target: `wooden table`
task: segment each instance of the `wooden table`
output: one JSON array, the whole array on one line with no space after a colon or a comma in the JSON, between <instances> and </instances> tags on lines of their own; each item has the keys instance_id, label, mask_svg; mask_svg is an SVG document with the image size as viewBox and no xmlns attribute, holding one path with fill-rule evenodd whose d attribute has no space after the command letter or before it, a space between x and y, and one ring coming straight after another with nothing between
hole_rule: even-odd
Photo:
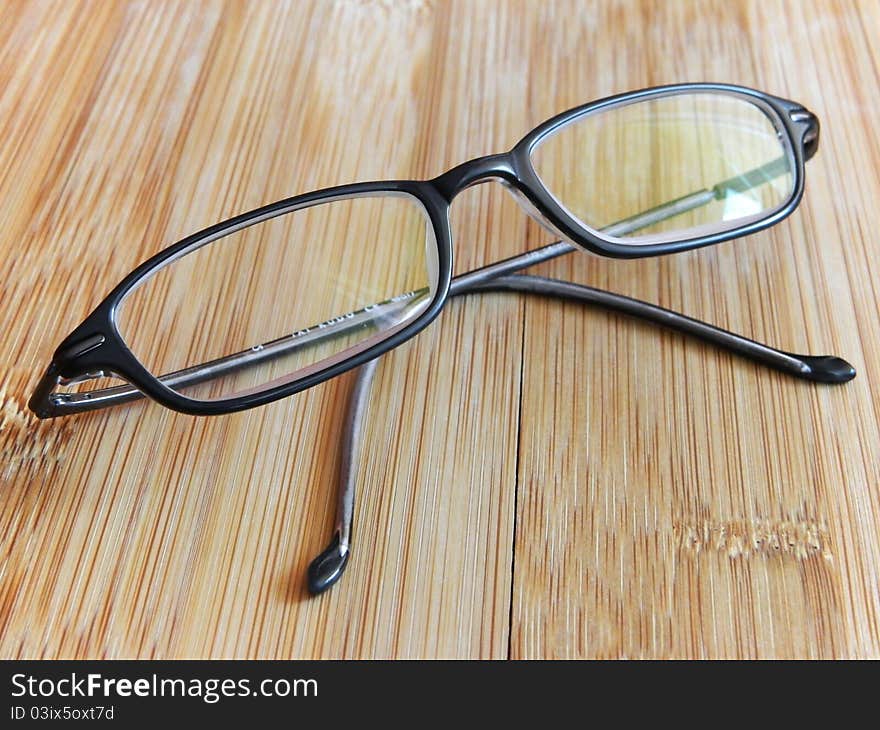
<instances>
[{"instance_id":1,"label":"wooden table","mask_svg":"<svg viewBox=\"0 0 880 730\"><path fill-rule=\"evenodd\" d=\"M17 657L860 657L880 655L880 320L880 134L880 5L876 2L515 2L435 0L213 3L7 2L0 4L0 447L0 656ZM783 224L747 239L664 259L613 262L575 253L537 271L647 299L793 351L840 354L856 364L858 379L839 388L796 381L669 332L583 306L499 294L454 301L432 328L381 361L370 410L359 488L354 557L342 583L317 599L305 591L304 570L329 536L349 375L267 407L219 418L190 418L147 403L39 423L26 411L26 398L59 341L139 261L179 238L228 216L308 189L358 180L432 176L466 159L509 148L527 130L557 112L603 95L655 84L697 80L738 82L803 102L823 121L820 152L809 164L801 208ZM495 184L468 191L455 203L456 271L518 253L549 240Z\"/></svg>"}]
</instances>

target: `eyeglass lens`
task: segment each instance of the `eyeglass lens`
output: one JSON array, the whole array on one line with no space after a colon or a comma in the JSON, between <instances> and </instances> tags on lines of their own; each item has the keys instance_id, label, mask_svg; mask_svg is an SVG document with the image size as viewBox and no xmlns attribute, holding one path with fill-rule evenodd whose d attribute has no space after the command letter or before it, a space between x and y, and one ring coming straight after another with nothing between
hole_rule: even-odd
<instances>
[{"instance_id":1,"label":"eyeglass lens","mask_svg":"<svg viewBox=\"0 0 880 730\"><path fill-rule=\"evenodd\" d=\"M116 313L117 326L127 346L147 370L158 377L177 372L165 384L185 390L189 397L199 400L221 400L277 386L348 357L387 338L418 316L430 303L436 284L436 245L432 227L420 202L408 196L387 194L336 200L282 214L242 229L201 246L163 266L124 298ZM185 377L189 368L199 368L199 377Z\"/></svg>"},{"instance_id":2,"label":"eyeglass lens","mask_svg":"<svg viewBox=\"0 0 880 730\"><path fill-rule=\"evenodd\" d=\"M531 153L532 164L542 183L571 216L591 230L632 246L711 234L762 219L787 203L793 194L794 161L787 135L771 112L740 96L716 93L684 93L617 105L584 114L539 140ZM639 225L630 225L634 217Z\"/></svg>"}]
</instances>

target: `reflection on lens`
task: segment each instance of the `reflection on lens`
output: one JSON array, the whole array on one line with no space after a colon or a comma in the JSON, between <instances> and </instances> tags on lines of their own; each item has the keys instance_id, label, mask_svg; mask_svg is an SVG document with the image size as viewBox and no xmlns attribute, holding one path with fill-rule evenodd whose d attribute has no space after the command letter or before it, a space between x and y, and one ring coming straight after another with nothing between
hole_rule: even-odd
<instances>
[{"instance_id":1,"label":"reflection on lens","mask_svg":"<svg viewBox=\"0 0 880 730\"><path fill-rule=\"evenodd\" d=\"M532 164L543 185L572 216L593 231L626 244L642 245L709 234L741 226L767 217L790 201L794 185L794 160L787 134L773 113L738 95L708 92L690 92L621 104L585 114L541 139L531 153Z\"/></svg>"},{"instance_id":2,"label":"reflection on lens","mask_svg":"<svg viewBox=\"0 0 880 730\"><path fill-rule=\"evenodd\" d=\"M315 372L377 344L412 322L431 303L437 283L436 243L427 213L419 202L410 196L385 194L344 199L281 214L201 246L161 268L125 297L116 312L118 330L131 351L146 369L173 388L196 400L221 400L271 388Z\"/></svg>"}]
</instances>

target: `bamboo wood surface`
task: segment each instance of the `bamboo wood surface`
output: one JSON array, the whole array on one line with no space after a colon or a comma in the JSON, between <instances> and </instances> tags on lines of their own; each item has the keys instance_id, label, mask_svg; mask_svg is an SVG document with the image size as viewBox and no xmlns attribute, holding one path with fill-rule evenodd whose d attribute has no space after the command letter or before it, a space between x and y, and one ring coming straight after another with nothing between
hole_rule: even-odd
<instances>
[{"instance_id":1,"label":"bamboo wood surface","mask_svg":"<svg viewBox=\"0 0 880 730\"><path fill-rule=\"evenodd\" d=\"M880 653L880 320L878 316L880 152L876 123L880 85L880 2L550 2L330 0L310 3L5 2L0 10L0 657L877 657ZM303 572L331 530L348 376L264 408L219 418L192 418L146 403L40 423L26 411L25 401L56 345L127 272L152 252L218 220L298 192L356 180L429 177L469 158L506 149L533 126L559 111L604 95L656 84L702 80L741 83L801 101L823 122L819 154L808 164L805 202L784 224L749 238L665 259L614 261L574 254L535 270L656 302L791 351L841 355L855 364L859 377L841 388L792 380L668 332L584 306L497 294L454 300L435 325L381 361L371 402L359 481L354 553L347 575L327 595L308 597ZM463 193L452 210L457 272L520 252L549 240L495 184Z\"/></svg>"}]
</instances>

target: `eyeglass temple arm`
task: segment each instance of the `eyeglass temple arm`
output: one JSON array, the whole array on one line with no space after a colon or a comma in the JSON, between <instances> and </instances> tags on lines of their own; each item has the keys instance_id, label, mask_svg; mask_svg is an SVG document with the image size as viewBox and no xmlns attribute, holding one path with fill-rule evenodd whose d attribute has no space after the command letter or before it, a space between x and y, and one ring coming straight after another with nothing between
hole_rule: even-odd
<instances>
[{"instance_id":1,"label":"eyeglass temple arm","mask_svg":"<svg viewBox=\"0 0 880 730\"><path fill-rule=\"evenodd\" d=\"M454 278L451 296L499 291L535 294L596 305L654 323L697 338L790 375L818 382L835 384L849 382L855 375L855 369L843 359L832 356L813 356L788 353L667 309L646 302L586 286L549 278L529 275L500 275L495 272L505 267L506 261ZM320 555L313 560L308 569L308 588L313 595L326 591L342 576L350 557L356 481L369 394L379 360L378 358L359 368L349 401L337 495L336 524L331 542ZM532 253L538 256L568 245L556 243Z\"/></svg>"}]
</instances>

